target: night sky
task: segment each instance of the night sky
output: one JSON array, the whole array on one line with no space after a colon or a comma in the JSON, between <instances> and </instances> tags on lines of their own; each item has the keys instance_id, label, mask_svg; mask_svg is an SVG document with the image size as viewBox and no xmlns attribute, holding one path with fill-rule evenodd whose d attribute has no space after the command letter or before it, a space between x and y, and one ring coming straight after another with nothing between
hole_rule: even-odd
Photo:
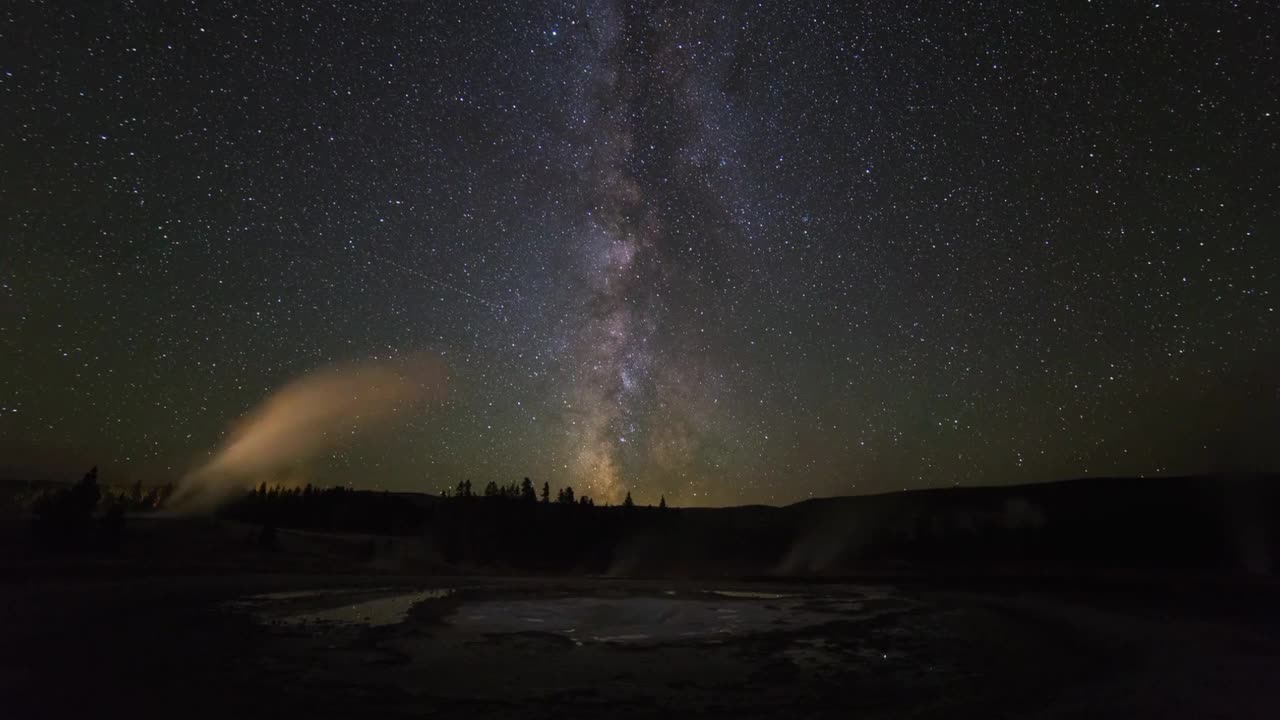
<instances>
[{"instance_id":1,"label":"night sky","mask_svg":"<svg viewBox=\"0 0 1280 720\"><path fill-rule=\"evenodd\" d=\"M175 479L209 457L231 425L282 385L319 368L427 353L448 365L448 394L382 430L346 440L291 475L320 483L436 492L461 480L508 482L526 476L614 502L629 488L638 501L689 505L791 502L811 496L1110 475L1280 469L1280 276L1280 13L1271 2L817 3L370 3L8 3L0 11L0 467L9 473L81 471L97 462L106 481Z\"/></svg>"}]
</instances>

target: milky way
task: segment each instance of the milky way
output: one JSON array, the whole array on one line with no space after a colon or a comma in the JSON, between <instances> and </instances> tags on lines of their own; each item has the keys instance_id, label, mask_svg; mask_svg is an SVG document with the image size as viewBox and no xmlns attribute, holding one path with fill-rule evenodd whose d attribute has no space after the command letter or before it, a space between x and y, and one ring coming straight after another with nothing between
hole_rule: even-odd
<instances>
[{"instance_id":1,"label":"milky way","mask_svg":"<svg viewBox=\"0 0 1280 720\"><path fill-rule=\"evenodd\" d=\"M0 473L76 477L94 463L108 480L170 481L201 465L266 397L323 367L392 363L425 353L448 366L449 396L288 468L289 478L421 491L529 477L600 498L688 504L781 503L822 495L1103 475L1277 469L1280 345L1275 319L1280 262L1280 94L1276 11L1268 3L1064 3L996 8L976 3L600 3L367 3L71 6L9 3L0 13Z\"/></svg>"},{"instance_id":2,"label":"milky way","mask_svg":"<svg viewBox=\"0 0 1280 720\"><path fill-rule=\"evenodd\" d=\"M583 47L564 71L580 73L572 87L574 167L583 185L581 219L574 242L583 263L581 323L570 324L574 363L568 376L573 400L566 450L571 458L570 479L614 502L639 478L682 472L705 430L702 422L692 422L691 411L714 387L697 382L696 346L678 332L701 303L715 303L697 292L698 275L681 257L669 224L681 222L676 204L705 217L723 215L715 199L716 177L698 171L703 148L695 144L707 126L701 107L698 47L732 56L732 42L723 45L716 26L729 24L728 16L703 17L695 13L616 7L605 2L570 21L566 29ZM698 239L706 245L718 241L715 236Z\"/></svg>"}]
</instances>

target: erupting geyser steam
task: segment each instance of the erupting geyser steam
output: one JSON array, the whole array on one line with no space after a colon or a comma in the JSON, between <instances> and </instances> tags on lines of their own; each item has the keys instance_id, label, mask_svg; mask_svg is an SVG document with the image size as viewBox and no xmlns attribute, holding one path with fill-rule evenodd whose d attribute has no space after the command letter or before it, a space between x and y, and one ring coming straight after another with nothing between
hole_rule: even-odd
<instances>
[{"instance_id":1,"label":"erupting geyser steam","mask_svg":"<svg viewBox=\"0 0 1280 720\"><path fill-rule=\"evenodd\" d=\"M209 507L262 477L304 461L352 434L410 418L417 407L444 394L446 371L442 361L430 356L416 355L403 360L330 367L312 372L287 384L239 421L209 461L183 477L173 499L175 507L189 510Z\"/></svg>"}]
</instances>

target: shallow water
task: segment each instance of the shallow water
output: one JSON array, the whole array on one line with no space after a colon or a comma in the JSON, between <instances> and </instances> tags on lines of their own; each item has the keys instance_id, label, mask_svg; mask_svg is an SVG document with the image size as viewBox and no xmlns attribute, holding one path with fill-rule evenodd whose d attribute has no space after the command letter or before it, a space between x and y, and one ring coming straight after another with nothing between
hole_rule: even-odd
<instances>
[{"instance_id":1,"label":"shallow water","mask_svg":"<svg viewBox=\"0 0 1280 720\"><path fill-rule=\"evenodd\" d=\"M780 599L797 597L795 594L749 591L719 590L712 590L710 594L726 597L744 599Z\"/></svg>"},{"instance_id":2,"label":"shallow water","mask_svg":"<svg viewBox=\"0 0 1280 720\"><path fill-rule=\"evenodd\" d=\"M701 591L666 591L661 594L552 596L533 598L526 596L465 599L443 619L446 625L460 633L491 636L527 633L558 635L577 644L591 643L648 644L688 641L718 641L759 633L797 630L842 619L867 618L876 613L865 613L860 596L815 596L773 592L710 589ZM404 622L416 604L453 595L451 587L408 592L382 588L358 591L336 589L258 594L233 603L237 608L248 610L263 623L287 626L314 625L380 627Z\"/></svg>"},{"instance_id":3,"label":"shallow water","mask_svg":"<svg viewBox=\"0 0 1280 720\"><path fill-rule=\"evenodd\" d=\"M340 590L328 590L274 593L255 595L240 601L237 606L248 609L261 621L289 626L315 624L357 625L375 627L398 624L404 621L413 607L423 601L442 598L454 593L452 588L441 588L413 592L367 591L356 593ZM370 598L372 593L395 592ZM349 601L333 606L333 601L339 601L350 598Z\"/></svg>"},{"instance_id":4,"label":"shallow water","mask_svg":"<svg viewBox=\"0 0 1280 720\"><path fill-rule=\"evenodd\" d=\"M791 630L832 621L841 617L840 613L806 610L794 604L770 605L748 602L727 602L703 597L641 596L625 597L570 597L535 599L489 600L467 603L446 621L459 630L485 634L534 632L559 634L579 642L650 643L719 638L780 630ZM762 593L772 599L774 594Z\"/></svg>"},{"instance_id":5,"label":"shallow water","mask_svg":"<svg viewBox=\"0 0 1280 720\"><path fill-rule=\"evenodd\" d=\"M413 593L409 593L374 599L328 609L295 614L281 618L281 622L290 625L317 623L334 623L359 624L374 627L398 624L404 621L414 605L426 600L443 598L453 591L448 589L437 589Z\"/></svg>"}]
</instances>

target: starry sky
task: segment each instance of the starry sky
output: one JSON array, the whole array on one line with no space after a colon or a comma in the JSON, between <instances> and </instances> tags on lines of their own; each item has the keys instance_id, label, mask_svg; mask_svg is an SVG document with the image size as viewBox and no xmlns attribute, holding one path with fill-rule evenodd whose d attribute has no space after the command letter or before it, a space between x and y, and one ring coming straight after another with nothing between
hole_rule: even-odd
<instances>
[{"instance_id":1,"label":"starry sky","mask_svg":"<svg viewBox=\"0 0 1280 720\"><path fill-rule=\"evenodd\" d=\"M429 353L448 365L448 396L382 430L338 444L296 472L319 483L433 492L462 480L507 482L525 475L597 497L690 505L794 502L811 496L1110 475L1280 469L1277 306L1280 302L1280 12L1269 2L590 2L4 3L0 16L0 466L11 473L103 467L104 479L172 480L207 459L235 421L284 384L319 368Z\"/></svg>"}]
</instances>

